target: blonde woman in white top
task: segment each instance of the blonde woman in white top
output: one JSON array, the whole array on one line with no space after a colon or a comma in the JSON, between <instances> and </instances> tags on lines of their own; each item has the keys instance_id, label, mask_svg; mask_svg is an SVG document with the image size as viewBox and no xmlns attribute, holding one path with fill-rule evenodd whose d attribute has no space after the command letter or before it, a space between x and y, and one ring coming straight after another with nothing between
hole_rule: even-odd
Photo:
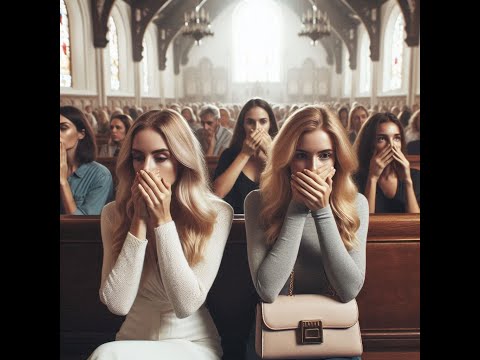
<instances>
[{"instance_id":1,"label":"blonde woman in white top","mask_svg":"<svg viewBox=\"0 0 480 360\"><path fill-rule=\"evenodd\" d=\"M127 136L118 156L117 176L119 180L116 201L105 206L101 216L101 227L104 252L100 291L100 300L115 314L127 316L116 336L116 341L104 344L97 348L89 359L146 359L220 359L222 355L219 335L205 304L206 297L218 271L224 248L232 224L233 210L229 205L211 193L207 185L207 173L200 146L185 120L176 112L169 110L147 112L137 119Z\"/></svg>"}]
</instances>

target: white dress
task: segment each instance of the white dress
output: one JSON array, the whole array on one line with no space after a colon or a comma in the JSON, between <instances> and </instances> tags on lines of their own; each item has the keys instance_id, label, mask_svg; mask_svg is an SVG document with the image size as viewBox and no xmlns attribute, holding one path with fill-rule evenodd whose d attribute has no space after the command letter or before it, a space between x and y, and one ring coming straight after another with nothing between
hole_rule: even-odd
<instances>
[{"instance_id":1,"label":"white dress","mask_svg":"<svg viewBox=\"0 0 480 360\"><path fill-rule=\"evenodd\" d=\"M127 360L171 359L175 360L192 359L219 360L223 354L220 342L220 337L205 304L206 297L217 274L233 219L233 208L223 201L215 199L213 202L217 210L218 214L212 235L205 248L203 260L191 268L188 264L183 252L174 221L162 225L155 229L158 262L154 259L154 255L146 250L148 241L139 239L128 233L122 249L114 265L110 253L112 238L115 211L113 202L106 205L101 213L101 227L104 252L100 298L114 314L127 316L116 336L116 340L100 346L90 355L89 360ZM140 283L145 256L151 256L151 268L144 274L145 278Z\"/></svg>"}]
</instances>

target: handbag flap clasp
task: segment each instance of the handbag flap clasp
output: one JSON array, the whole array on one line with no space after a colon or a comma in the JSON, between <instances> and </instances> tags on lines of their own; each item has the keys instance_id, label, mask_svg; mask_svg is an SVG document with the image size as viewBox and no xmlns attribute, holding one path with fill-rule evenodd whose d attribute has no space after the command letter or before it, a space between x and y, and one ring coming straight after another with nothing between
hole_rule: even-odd
<instances>
[{"instance_id":1,"label":"handbag flap clasp","mask_svg":"<svg viewBox=\"0 0 480 360\"><path fill-rule=\"evenodd\" d=\"M321 320L301 320L299 326L301 333L301 345L314 344L319 344L323 343L323 329Z\"/></svg>"}]
</instances>

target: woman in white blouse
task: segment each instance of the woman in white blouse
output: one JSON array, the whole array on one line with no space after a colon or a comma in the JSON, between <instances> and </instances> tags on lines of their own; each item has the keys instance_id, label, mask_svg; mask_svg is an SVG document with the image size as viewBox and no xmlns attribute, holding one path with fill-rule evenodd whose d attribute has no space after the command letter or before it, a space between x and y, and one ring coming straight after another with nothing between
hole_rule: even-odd
<instances>
[{"instance_id":1,"label":"woman in white blouse","mask_svg":"<svg viewBox=\"0 0 480 360\"><path fill-rule=\"evenodd\" d=\"M207 185L207 172L200 145L184 119L173 110L147 112L137 119L128 134L118 156L117 165L118 187L116 201L106 205L101 213L101 229L104 253L100 291L100 300L115 314L127 316L116 336L116 340L102 345L95 350L89 359L220 359L222 355L219 335L205 304L206 297L218 271L224 248L232 223L233 209L226 203L211 193Z\"/></svg>"}]
</instances>

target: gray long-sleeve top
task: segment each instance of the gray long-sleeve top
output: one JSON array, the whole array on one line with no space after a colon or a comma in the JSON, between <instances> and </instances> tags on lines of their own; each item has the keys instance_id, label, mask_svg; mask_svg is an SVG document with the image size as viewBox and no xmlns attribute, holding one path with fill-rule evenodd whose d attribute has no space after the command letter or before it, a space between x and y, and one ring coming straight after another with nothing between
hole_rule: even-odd
<instances>
[{"instance_id":1,"label":"gray long-sleeve top","mask_svg":"<svg viewBox=\"0 0 480 360\"><path fill-rule=\"evenodd\" d=\"M333 289L342 302L347 302L356 297L364 283L366 264L366 242L369 218L368 202L364 195L358 193L356 202L360 225L357 231L358 246L349 251L345 248L339 232L330 206L312 212L303 204L291 201L288 208L278 239L272 247L266 246L264 230L260 222L261 198L259 189L249 193L245 200L245 218L249 267L254 285L262 300L269 303L274 301L280 293L287 294L291 270L295 269L294 284L294 294L308 293L327 294Z\"/></svg>"}]
</instances>

